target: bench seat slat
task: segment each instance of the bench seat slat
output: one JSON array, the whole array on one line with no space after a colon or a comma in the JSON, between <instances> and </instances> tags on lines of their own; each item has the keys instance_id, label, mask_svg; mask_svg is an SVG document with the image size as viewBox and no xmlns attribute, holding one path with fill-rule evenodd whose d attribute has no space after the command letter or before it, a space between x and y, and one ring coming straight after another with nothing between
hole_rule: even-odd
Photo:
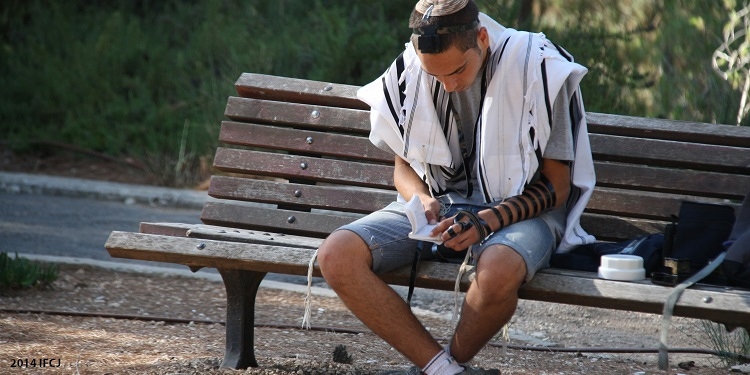
<instances>
[{"instance_id":1,"label":"bench seat slat","mask_svg":"<svg viewBox=\"0 0 750 375\"><path fill-rule=\"evenodd\" d=\"M214 176L211 181L209 192L210 196L217 198L269 203L285 202L294 205L299 205L303 207L345 211L350 212L368 213L384 207L396 199L396 191L365 189L354 189L346 187L297 184L284 182L277 182L227 176Z\"/></svg>"},{"instance_id":2,"label":"bench seat slat","mask_svg":"<svg viewBox=\"0 0 750 375\"><path fill-rule=\"evenodd\" d=\"M369 112L360 110L337 108L313 105L297 104L245 98L230 97L225 110L225 116L235 121L264 123L280 125L289 125L297 127L321 130L330 130L363 134L368 134L370 129L369 118Z\"/></svg>"},{"instance_id":3,"label":"bench seat slat","mask_svg":"<svg viewBox=\"0 0 750 375\"><path fill-rule=\"evenodd\" d=\"M269 148L277 150L293 151L306 154L348 158L351 159L393 164L394 156L376 147L365 137L361 137L341 134L320 132L301 129L282 128L273 126L226 121L222 123L219 140L228 144L259 148Z\"/></svg>"},{"instance_id":4,"label":"bench seat slat","mask_svg":"<svg viewBox=\"0 0 750 375\"><path fill-rule=\"evenodd\" d=\"M392 188L393 167L389 165L379 165L321 158L246 150L242 150L219 147L214 158L214 167L224 172L241 173L256 175L269 176L289 179L330 182L378 188Z\"/></svg>"},{"instance_id":5,"label":"bench seat slat","mask_svg":"<svg viewBox=\"0 0 750 375\"><path fill-rule=\"evenodd\" d=\"M282 272L295 275L305 275L314 250L302 248L243 243L121 232L116 231L111 234L105 246L112 255L120 258L141 259L182 264L192 267L207 267L239 269L263 272ZM599 279L592 273L557 270L547 270L541 272L531 281L523 286L519 292L520 298L552 302L573 303L581 305L655 313L660 313L666 298L673 289L652 284L647 281L626 283ZM747 294L734 293L730 290L708 287L701 287L684 291L674 310L675 315L711 320L732 325L747 325L747 318L750 313L750 298ZM420 262L416 286L452 291L457 269L454 264L430 262ZM397 285L408 285L410 268L406 266L380 276L388 282ZM473 270L469 270L461 280L461 289L466 291ZM316 266L313 275L320 276L319 270ZM712 303L704 302L710 296Z\"/></svg>"},{"instance_id":6,"label":"bench seat slat","mask_svg":"<svg viewBox=\"0 0 750 375\"><path fill-rule=\"evenodd\" d=\"M316 250L322 242L322 239L290 235L287 234L253 230L249 230L202 224L193 224L166 222L141 222L139 233L181 237L196 238L245 243L250 244L259 244L303 248Z\"/></svg>"}]
</instances>

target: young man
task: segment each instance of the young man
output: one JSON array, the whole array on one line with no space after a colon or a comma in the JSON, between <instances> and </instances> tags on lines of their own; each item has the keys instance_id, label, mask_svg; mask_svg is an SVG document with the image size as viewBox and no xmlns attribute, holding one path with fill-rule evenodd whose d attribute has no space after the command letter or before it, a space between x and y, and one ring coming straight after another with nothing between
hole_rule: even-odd
<instances>
[{"instance_id":1,"label":"young man","mask_svg":"<svg viewBox=\"0 0 750 375\"><path fill-rule=\"evenodd\" d=\"M544 36L507 29L480 12L472 0L420 0L409 19L413 34L405 50L379 79L362 88L357 95L371 106L371 142L395 155L394 181L400 200L332 233L318 250L318 262L325 280L360 320L428 375L499 372L463 366L510 320L516 309L518 288L548 264L552 251L566 251L576 245L595 240L581 229L578 220L592 191L595 180L582 102L577 86L587 69L573 62L568 53L548 41ZM432 232L445 240L443 245L458 252L468 249L475 265L475 278L466 294L459 322L450 343L443 348L423 327L406 303L375 274L411 263L423 243L409 238L410 226L402 203L416 196L422 202L428 221L439 224Z\"/></svg>"}]
</instances>

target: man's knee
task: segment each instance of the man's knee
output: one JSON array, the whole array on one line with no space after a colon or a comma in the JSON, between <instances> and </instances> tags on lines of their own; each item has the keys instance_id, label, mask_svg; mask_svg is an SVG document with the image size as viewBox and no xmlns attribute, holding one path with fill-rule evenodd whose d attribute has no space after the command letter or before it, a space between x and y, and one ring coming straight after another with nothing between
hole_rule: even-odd
<instances>
[{"instance_id":1,"label":"man's knee","mask_svg":"<svg viewBox=\"0 0 750 375\"><path fill-rule=\"evenodd\" d=\"M510 295L516 295L526 276L526 264L523 258L519 254L509 247L502 245L498 245L485 249L481 256L476 271L476 277L475 281L482 290L484 294L493 295L492 299L503 299Z\"/></svg>"},{"instance_id":2,"label":"man's knee","mask_svg":"<svg viewBox=\"0 0 750 375\"><path fill-rule=\"evenodd\" d=\"M351 274L362 272L362 267L371 268L372 260L367 246L361 238L353 232L346 230L340 230L331 234L321 245L318 250L317 262L323 276L328 284L335 288L335 284L346 283Z\"/></svg>"}]
</instances>

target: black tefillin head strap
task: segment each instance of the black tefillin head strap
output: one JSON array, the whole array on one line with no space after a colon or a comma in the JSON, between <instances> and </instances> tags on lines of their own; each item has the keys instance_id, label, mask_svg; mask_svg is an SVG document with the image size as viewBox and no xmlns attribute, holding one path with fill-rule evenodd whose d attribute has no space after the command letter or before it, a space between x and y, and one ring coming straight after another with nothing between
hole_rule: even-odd
<instances>
[{"instance_id":1,"label":"black tefillin head strap","mask_svg":"<svg viewBox=\"0 0 750 375\"><path fill-rule=\"evenodd\" d=\"M476 20L469 24L449 26L431 25L412 29L414 34L418 35L418 47L421 53L440 53L442 50L441 39L443 35L457 33L473 29L477 27L480 21Z\"/></svg>"}]
</instances>

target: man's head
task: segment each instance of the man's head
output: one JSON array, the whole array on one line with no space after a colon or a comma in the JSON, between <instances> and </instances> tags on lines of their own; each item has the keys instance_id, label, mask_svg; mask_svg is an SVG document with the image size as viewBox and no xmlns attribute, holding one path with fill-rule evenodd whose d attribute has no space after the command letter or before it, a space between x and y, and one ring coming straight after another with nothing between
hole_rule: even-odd
<instances>
[{"instance_id":1,"label":"man's head","mask_svg":"<svg viewBox=\"0 0 750 375\"><path fill-rule=\"evenodd\" d=\"M477 47L478 19L478 6L471 0L420 0L416 5L410 17L409 26L413 30L412 40L421 53L440 53L454 45L462 51Z\"/></svg>"},{"instance_id":2,"label":"man's head","mask_svg":"<svg viewBox=\"0 0 750 375\"><path fill-rule=\"evenodd\" d=\"M485 28L478 24L478 8L473 0L420 0L412 13L409 24L413 31L411 40L423 65L423 70L434 77L443 84L446 91L463 91L470 86L484 62L486 50L489 46L489 37Z\"/></svg>"}]
</instances>

